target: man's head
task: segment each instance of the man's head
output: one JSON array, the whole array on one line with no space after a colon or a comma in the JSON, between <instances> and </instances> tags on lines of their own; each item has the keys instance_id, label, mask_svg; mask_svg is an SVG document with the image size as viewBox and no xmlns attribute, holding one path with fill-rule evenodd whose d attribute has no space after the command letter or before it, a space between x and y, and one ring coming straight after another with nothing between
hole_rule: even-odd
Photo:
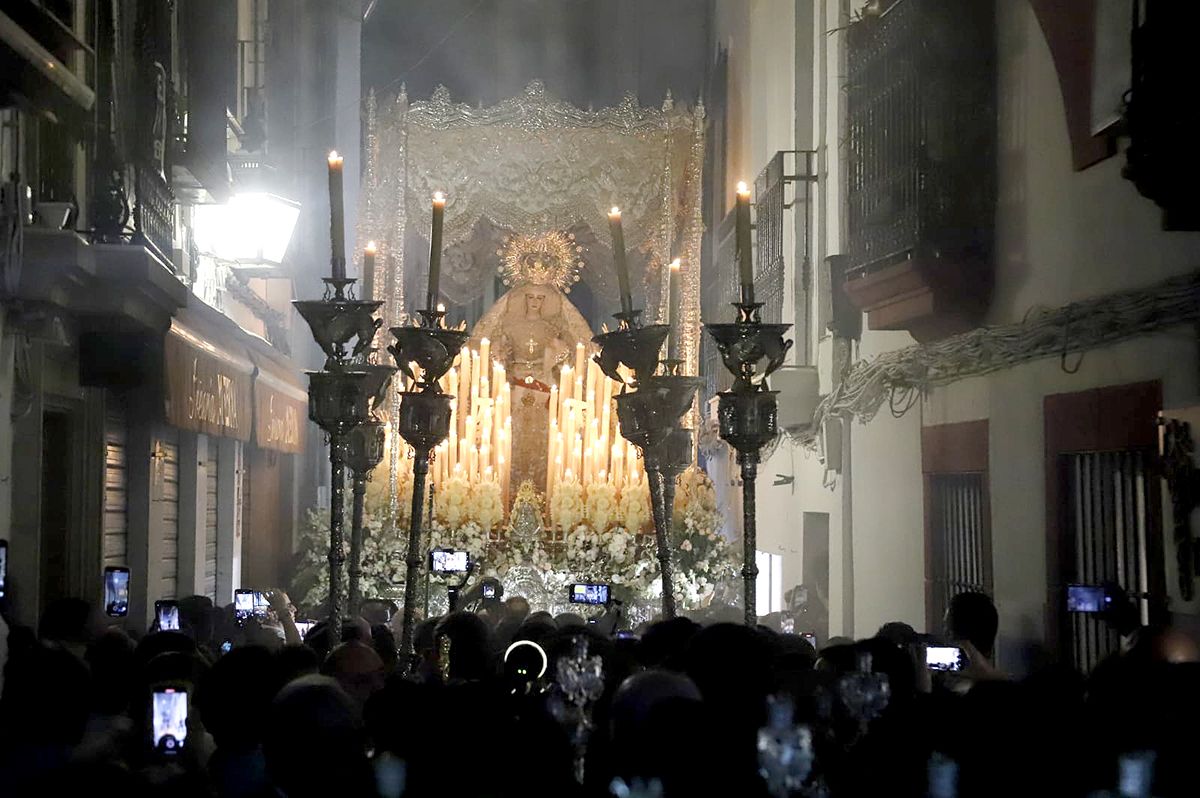
<instances>
[{"instance_id":1,"label":"man's head","mask_svg":"<svg viewBox=\"0 0 1200 798\"><path fill-rule=\"evenodd\" d=\"M998 626L998 614L995 606L990 597L983 593L971 591L957 594L953 597L947 610L945 620L947 633L952 640L964 640L969 642L986 657L992 658Z\"/></svg>"},{"instance_id":2,"label":"man's head","mask_svg":"<svg viewBox=\"0 0 1200 798\"><path fill-rule=\"evenodd\" d=\"M507 616L519 623L529 616L531 609L530 605L527 599L521 596L514 596L505 600L504 605Z\"/></svg>"},{"instance_id":3,"label":"man's head","mask_svg":"<svg viewBox=\"0 0 1200 798\"><path fill-rule=\"evenodd\" d=\"M332 677L345 692L355 703L360 712L372 694L383 687L386 676L384 663L376 651L369 645L356 641L350 641L337 646L329 655L322 668L323 674Z\"/></svg>"}]
</instances>

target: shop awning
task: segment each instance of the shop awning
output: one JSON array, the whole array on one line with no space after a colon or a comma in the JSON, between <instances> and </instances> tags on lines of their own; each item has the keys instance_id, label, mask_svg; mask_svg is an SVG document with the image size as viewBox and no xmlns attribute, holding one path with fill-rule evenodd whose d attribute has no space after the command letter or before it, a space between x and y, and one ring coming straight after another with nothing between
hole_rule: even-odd
<instances>
[{"instance_id":1,"label":"shop awning","mask_svg":"<svg viewBox=\"0 0 1200 798\"><path fill-rule=\"evenodd\" d=\"M247 441L251 438L253 414L252 393L255 365L249 358L241 328L222 314L193 297L187 307L181 309L173 319L164 343L164 372L165 406L167 421L177 428Z\"/></svg>"},{"instance_id":2,"label":"shop awning","mask_svg":"<svg viewBox=\"0 0 1200 798\"><path fill-rule=\"evenodd\" d=\"M254 405L255 409L254 440L257 447L292 454L304 452L306 430L309 422L307 417L308 399L307 390L300 374L291 360L265 342L254 339L249 348L249 354L256 367L254 383Z\"/></svg>"}]
</instances>

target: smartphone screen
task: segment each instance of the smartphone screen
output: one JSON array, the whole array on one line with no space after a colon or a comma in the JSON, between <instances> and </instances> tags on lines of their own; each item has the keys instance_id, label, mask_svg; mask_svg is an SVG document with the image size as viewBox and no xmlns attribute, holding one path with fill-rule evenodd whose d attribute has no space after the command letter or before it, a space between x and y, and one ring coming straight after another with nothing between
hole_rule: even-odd
<instances>
[{"instance_id":1,"label":"smartphone screen","mask_svg":"<svg viewBox=\"0 0 1200 798\"><path fill-rule=\"evenodd\" d=\"M187 692L180 688L163 688L154 690L152 711L153 741L154 749L161 754L176 755L184 746L187 734L188 700Z\"/></svg>"},{"instance_id":2,"label":"smartphone screen","mask_svg":"<svg viewBox=\"0 0 1200 798\"><path fill-rule=\"evenodd\" d=\"M295 625L302 640L313 627L317 623L314 621L296 621Z\"/></svg>"},{"instance_id":3,"label":"smartphone screen","mask_svg":"<svg viewBox=\"0 0 1200 798\"><path fill-rule=\"evenodd\" d=\"M930 670L945 671L960 671L965 663L962 649L954 646L935 646L931 645L926 647L926 665Z\"/></svg>"},{"instance_id":4,"label":"smartphone screen","mask_svg":"<svg viewBox=\"0 0 1200 798\"><path fill-rule=\"evenodd\" d=\"M155 603L156 617L158 628L162 631L178 631L180 627L179 607L177 601L167 600L162 600Z\"/></svg>"},{"instance_id":5,"label":"smartphone screen","mask_svg":"<svg viewBox=\"0 0 1200 798\"><path fill-rule=\"evenodd\" d=\"M806 632L801 635L814 649L818 649L818 639L815 633L810 632Z\"/></svg>"},{"instance_id":6,"label":"smartphone screen","mask_svg":"<svg viewBox=\"0 0 1200 798\"><path fill-rule=\"evenodd\" d=\"M239 590L235 591L234 602L234 614L236 620L242 621L254 614L255 606L255 592L251 590Z\"/></svg>"},{"instance_id":7,"label":"smartphone screen","mask_svg":"<svg viewBox=\"0 0 1200 798\"><path fill-rule=\"evenodd\" d=\"M431 571L435 573L465 573L469 568L469 552L464 550L435 550L430 553Z\"/></svg>"},{"instance_id":8,"label":"smartphone screen","mask_svg":"<svg viewBox=\"0 0 1200 798\"><path fill-rule=\"evenodd\" d=\"M1111 596L1106 595L1103 587L1088 585L1068 585L1067 592L1067 608L1068 612L1091 613L1098 613L1107 610L1111 602Z\"/></svg>"},{"instance_id":9,"label":"smartphone screen","mask_svg":"<svg viewBox=\"0 0 1200 798\"><path fill-rule=\"evenodd\" d=\"M220 648L221 653L224 654L229 653L232 649L232 641L227 639L221 643Z\"/></svg>"},{"instance_id":10,"label":"smartphone screen","mask_svg":"<svg viewBox=\"0 0 1200 798\"><path fill-rule=\"evenodd\" d=\"M577 583L570 586L569 601L574 604L605 605L609 600L609 588L607 584Z\"/></svg>"},{"instance_id":11,"label":"smartphone screen","mask_svg":"<svg viewBox=\"0 0 1200 798\"><path fill-rule=\"evenodd\" d=\"M254 592L253 597L253 615L260 620L265 620L268 616L268 612L270 607L270 603L266 593L260 592Z\"/></svg>"},{"instance_id":12,"label":"smartphone screen","mask_svg":"<svg viewBox=\"0 0 1200 798\"><path fill-rule=\"evenodd\" d=\"M0 539L0 598L4 597L6 591L7 575L7 547L8 545L6 540Z\"/></svg>"},{"instance_id":13,"label":"smartphone screen","mask_svg":"<svg viewBox=\"0 0 1200 798\"><path fill-rule=\"evenodd\" d=\"M124 617L128 615L130 573L129 568L110 566L105 568L104 575L105 605L107 615L111 617Z\"/></svg>"},{"instance_id":14,"label":"smartphone screen","mask_svg":"<svg viewBox=\"0 0 1200 798\"><path fill-rule=\"evenodd\" d=\"M482 586L482 597L486 599L491 599L495 598L495 585L491 584L486 584Z\"/></svg>"}]
</instances>

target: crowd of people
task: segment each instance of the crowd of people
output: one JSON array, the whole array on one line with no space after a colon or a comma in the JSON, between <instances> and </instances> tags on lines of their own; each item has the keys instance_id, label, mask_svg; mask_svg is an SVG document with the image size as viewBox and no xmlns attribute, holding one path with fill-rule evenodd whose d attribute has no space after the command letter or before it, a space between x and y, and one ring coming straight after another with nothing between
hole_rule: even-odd
<instances>
[{"instance_id":1,"label":"crowd of people","mask_svg":"<svg viewBox=\"0 0 1200 798\"><path fill-rule=\"evenodd\" d=\"M412 657L399 652L390 608L374 602L344 621L340 641L320 622L300 637L286 593L273 591L269 619L242 619L199 596L179 601L180 631L151 630L139 639L104 624L87 601L61 600L47 607L37 629L0 625L0 657L7 650L0 701L0 791L1 795L158 795L248 798L323 796L604 796L608 795L767 796L768 705L784 702L805 729L802 778L784 789L804 796L970 796L1139 794L1129 761L1151 765L1153 796L1196 795L1193 754L1200 749L1200 656L1194 641L1165 625L1142 629L1088 676L1050 663L1017 681L993 665L998 614L989 598L965 593L953 599L941 637L964 653L961 671L932 671L924 665L930 638L901 623L886 624L873 638L818 641L819 650L802 636L710 617L662 619L630 631L614 607L591 619L535 611L519 596L418 622ZM603 664L603 688L587 709L587 735L564 714L563 687L555 682L557 661L577 653L581 637ZM176 728L167 752L154 740L154 696L165 689L187 693L186 729Z\"/></svg>"}]
</instances>

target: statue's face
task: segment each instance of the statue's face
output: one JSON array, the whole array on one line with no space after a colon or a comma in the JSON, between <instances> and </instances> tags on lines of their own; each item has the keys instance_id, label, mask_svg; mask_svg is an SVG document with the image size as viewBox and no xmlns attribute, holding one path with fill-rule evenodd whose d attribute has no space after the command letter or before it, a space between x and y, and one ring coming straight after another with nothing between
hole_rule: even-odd
<instances>
[{"instance_id":1,"label":"statue's face","mask_svg":"<svg viewBox=\"0 0 1200 798\"><path fill-rule=\"evenodd\" d=\"M545 300L545 294L543 293L530 291L525 294L526 313L531 316L541 316Z\"/></svg>"}]
</instances>

